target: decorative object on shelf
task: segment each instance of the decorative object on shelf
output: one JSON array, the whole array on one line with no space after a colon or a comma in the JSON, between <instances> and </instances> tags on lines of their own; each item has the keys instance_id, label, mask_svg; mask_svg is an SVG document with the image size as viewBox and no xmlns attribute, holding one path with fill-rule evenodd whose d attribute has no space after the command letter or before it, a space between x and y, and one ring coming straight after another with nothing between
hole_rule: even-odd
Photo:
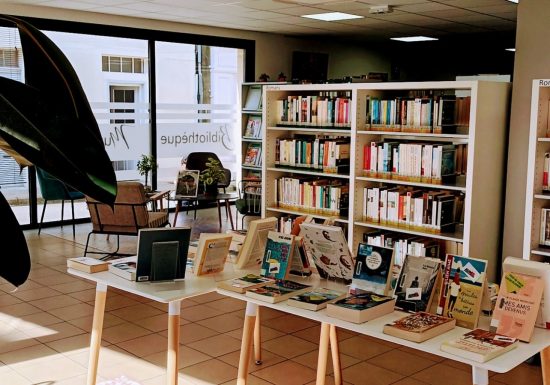
<instances>
[{"instance_id":1,"label":"decorative object on shelf","mask_svg":"<svg viewBox=\"0 0 550 385\"><path fill-rule=\"evenodd\" d=\"M34 164L79 191L111 205L116 197L116 176L102 141L98 125L75 71L60 49L45 35L27 22L11 16L1 15L0 19L14 25L18 29L22 47L25 72L25 84L0 76L0 87L2 94L0 101L0 148L15 159L23 167ZM0 276L15 286L19 286L27 280L30 269L30 257L25 238L7 200L0 192L0 211L1 223L0 240L3 244L10 245L7 257L0 266Z\"/></svg>"},{"instance_id":2,"label":"decorative object on shelf","mask_svg":"<svg viewBox=\"0 0 550 385\"><path fill-rule=\"evenodd\" d=\"M268 82L270 78L270 76L265 73L262 73L259 77L259 82Z\"/></svg>"},{"instance_id":3,"label":"decorative object on shelf","mask_svg":"<svg viewBox=\"0 0 550 385\"><path fill-rule=\"evenodd\" d=\"M157 164L155 159L152 155L148 155L142 154L140 159L137 163L137 169L139 174L145 177L145 182L144 186L146 191L150 191L152 187L148 185L148 179L149 173L157 167Z\"/></svg>"},{"instance_id":4,"label":"decorative object on shelf","mask_svg":"<svg viewBox=\"0 0 550 385\"><path fill-rule=\"evenodd\" d=\"M208 162L206 164L206 169L202 170L199 177L200 181L204 183L204 187L205 195L216 196L218 191L218 182L225 179L225 173L224 169L219 161L213 158L208 158Z\"/></svg>"},{"instance_id":5,"label":"decorative object on shelf","mask_svg":"<svg viewBox=\"0 0 550 385\"><path fill-rule=\"evenodd\" d=\"M277 81L280 82L286 82L287 78L285 74L282 72L281 71L278 75Z\"/></svg>"}]
</instances>

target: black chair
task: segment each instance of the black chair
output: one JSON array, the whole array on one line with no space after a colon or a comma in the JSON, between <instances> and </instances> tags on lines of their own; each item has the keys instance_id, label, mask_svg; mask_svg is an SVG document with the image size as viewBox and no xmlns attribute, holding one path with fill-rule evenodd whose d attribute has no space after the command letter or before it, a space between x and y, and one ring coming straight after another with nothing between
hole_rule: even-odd
<instances>
[{"instance_id":1,"label":"black chair","mask_svg":"<svg viewBox=\"0 0 550 385\"><path fill-rule=\"evenodd\" d=\"M238 214L240 213L242 216L241 228L244 229L244 220L246 216L261 216L261 203L262 193L261 182L243 180L239 182L238 187L239 198L235 201L236 211L236 223L238 223Z\"/></svg>"},{"instance_id":2,"label":"black chair","mask_svg":"<svg viewBox=\"0 0 550 385\"><path fill-rule=\"evenodd\" d=\"M73 189L58 179L41 169L37 167L36 172L42 196L44 200L43 208L39 225L38 234L40 234L46 207L48 200L61 200L62 205L61 208L61 223L63 223L64 209L64 204L65 200L70 200L71 203L72 215L73 237L75 237L75 233L74 200L82 199L86 196L84 194Z\"/></svg>"},{"instance_id":3,"label":"black chair","mask_svg":"<svg viewBox=\"0 0 550 385\"><path fill-rule=\"evenodd\" d=\"M218 157L215 153L207 152L191 152L187 157L185 161L187 171L188 170L198 170L202 172L206 168L206 164L209 158L213 158L213 159L218 161L222 164ZM231 181L231 170L224 168L225 180L221 181L218 181L218 188L223 188L225 194L225 188L229 186ZM199 189L200 191L203 187L199 185Z\"/></svg>"}]
</instances>

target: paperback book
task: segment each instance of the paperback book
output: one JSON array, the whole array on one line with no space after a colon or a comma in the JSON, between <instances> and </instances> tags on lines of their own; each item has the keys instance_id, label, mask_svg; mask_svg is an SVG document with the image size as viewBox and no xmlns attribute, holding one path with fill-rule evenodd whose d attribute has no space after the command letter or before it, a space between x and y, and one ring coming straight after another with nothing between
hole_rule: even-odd
<instances>
[{"instance_id":1,"label":"paperback book","mask_svg":"<svg viewBox=\"0 0 550 385\"><path fill-rule=\"evenodd\" d=\"M274 303L286 300L293 296L297 295L310 289L311 286L288 280L278 280L274 282L261 287L255 288L246 291L246 296L267 302Z\"/></svg>"},{"instance_id":2,"label":"paperback book","mask_svg":"<svg viewBox=\"0 0 550 385\"><path fill-rule=\"evenodd\" d=\"M517 346L518 340L510 337L497 334L493 332L480 329L475 329L465 334L454 340L443 342L441 346L441 350L458 356L480 362L485 362L513 349Z\"/></svg>"},{"instance_id":3,"label":"paperback book","mask_svg":"<svg viewBox=\"0 0 550 385\"><path fill-rule=\"evenodd\" d=\"M327 305L327 314L332 317L355 323L362 323L382 316L394 312L395 301L392 297L379 295L371 292L363 292L361 293L352 295Z\"/></svg>"},{"instance_id":4,"label":"paperback book","mask_svg":"<svg viewBox=\"0 0 550 385\"><path fill-rule=\"evenodd\" d=\"M491 321L491 329L497 333L518 339L525 342L529 342L531 338L535 324L542 296L543 288L542 278L514 272L506 272L503 275L495 307Z\"/></svg>"},{"instance_id":5,"label":"paperback book","mask_svg":"<svg viewBox=\"0 0 550 385\"><path fill-rule=\"evenodd\" d=\"M293 275L302 276L310 276L312 273L307 252L304 245L303 238L300 236L295 236L294 241L294 249L289 274Z\"/></svg>"},{"instance_id":6,"label":"paperback book","mask_svg":"<svg viewBox=\"0 0 550 385\"><path fill-rule=\"evenodd\" d=\"M415 342L422 342L448 331L454 328L456 323L456 319L436 315L425 312L418 312L402 318L384 326L383 331L386 334L401 338Z\"/></svg>"},{"instance_id":7,"label":"paperback book","mask_svg":"<svg viewBox=\"0 0 550 385\"><path fill-rule=\"evenodd\" d=\"M135 281L136 279L137 256L128 256L130 257L121 258L111 261L107 269L112 273L128 280Z\"/></svg>"},{"instance_id":8,"label":"paperback book","mask_svg":"<svg viewBox=\"0 0 550 385\"><path fill-rule=\"evenodd\" d=\"M287 303L288 305L305 309L315 311L325 308L327 304L335 302L346 297L346 292L340 292L323 288L315 288L304 293L294 296L289 299Z\"/></svg>"},{"instance_id":9,"label":"paperback book","mask_svg":"<svg viewBox=\"0 0 550 385\"><path fill-rule=\"evenodd\" d=\"M94 273L108 270L109 262L100 260L94 258L88 257L74 257L76 258L71 258L67 260L67 267L77 270L89 273Z\"/></svg>"},{"instance_id":10,"label":"paperback book","mask_svg":"<svg viewBox=\"0 0 550 385\"><path fill-rule=\"evenodd\" d=\"M441 260L432 258L407 255L400 270L394 291L394 296L396 299L396 308L400 310L411 312L426 311L429 309L435 291L434 289L439 282Z\"/></svg>"},{"instance_id":11,"label":"paperback book","mask_svg":"<svg viewBox=\"0 0 550 385\"><path fill-rule=\"evenodd\" d=\"M391 287L391 276L394 258L394 249L378 246L371 245L364 243L359 243L358 250L355 262L355 266L352 281L352 287L367 291L373 292L380 295L388 295Z\"/></svg>"},{"instance_id":12,"label":"paperback book","mask_svg":"<svg viewBox=\"0 0 550 385\"><path fill-rule=\"evenodd\" d=\"M294 236L274 231L269 231L267 238L266 246L262 263L260 270L260 275L264 277L275 279L286 279L290 271L294 249Z\"/></svg>"},{"instance_id":13,"label":"paperback book","mask_svg":"<svg viewBox=\"0 0 550 385\"><path fill-rule=\"evenodd\" d=\"M252 274L248 274L238 278L220 282L218 284L218 288L239 293L244 293L248 290L250 290L261 287L274 282L273 280L268 278L262 277L258 275Z\"/></svg>"},{"instance_id":14,"label":"paperback book","mask_svg":"<svg viewBox=\"0 0 550 385\"><path fill-rule=\"evenodd\" d=\"M223 271L228 255L232 239L232 236L228 234L215 234L201 233L199 239L196 255L194 259L194 271L197 276L206 274L215 273Z\"/></svg>"},{"instance_id":15,"label":"paperback book","mask_svg":"<svg viewBox=\"0 0 550 385\"><path fill-rule=\"evenodd\" d=\"M256 267L262 264L264 254L269 231L275 231L277 224L277 218L273 217L269 217L269 218L254 220L249 223L249 228L237 258L237 268L242 269L252 267Z\"/></svg>"}]
</instances>

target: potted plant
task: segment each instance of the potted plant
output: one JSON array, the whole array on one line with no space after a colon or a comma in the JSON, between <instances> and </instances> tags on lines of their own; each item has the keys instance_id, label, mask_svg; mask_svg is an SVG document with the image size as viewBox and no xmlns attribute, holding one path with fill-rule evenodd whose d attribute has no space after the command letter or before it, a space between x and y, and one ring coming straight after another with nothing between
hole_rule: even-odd
<instances>
[{"instance_id":1,"label":"potted plant","mask_svg":"<svg viewBox=\"0 0 550 385\"><path fill-rule=\"evenodd\" d=\"M151 155L147 156L149 155L142 154L140 160L138 160L137 165L137 169L140 175L144 176L145 178L145 189L146 191L152 189L148 185L148 178L149 172L156 168L157 166L156 162L153 156Z\"/></svg>"},{"instance_id":2,"label":"potted plant","mask_svg":"<svg viewBox=\"0 0 550 385\"><path fill-rule=\"evenodd\" d=\"M225 173L224 169L221 164L218 160L212 158L208 158L208 162L206 162L206 169L202 170L200 175L199 180L204 183L204 187L205 195L210 195L214 196L217 195L218 189L218 181L225 179Z\"/></svg>"}]
</instances>

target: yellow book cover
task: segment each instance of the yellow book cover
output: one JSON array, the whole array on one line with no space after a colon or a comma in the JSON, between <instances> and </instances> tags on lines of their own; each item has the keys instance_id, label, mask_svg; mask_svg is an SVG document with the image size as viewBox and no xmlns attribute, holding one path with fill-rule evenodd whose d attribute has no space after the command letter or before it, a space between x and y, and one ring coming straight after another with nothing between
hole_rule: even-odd
<instances>
[{"instance_id":1,"label":"yellow book cover","mask_svg":"<svg viewBox=\"0 0 550 385\"><path fill-rule=\"evenodd\" d=\"M197 276L223 271L228 254L232 239L232 236L228 234L212 234L202 233L199 238L196 255L194 260L195 272Z\"/></svg>"}]
</instances>

